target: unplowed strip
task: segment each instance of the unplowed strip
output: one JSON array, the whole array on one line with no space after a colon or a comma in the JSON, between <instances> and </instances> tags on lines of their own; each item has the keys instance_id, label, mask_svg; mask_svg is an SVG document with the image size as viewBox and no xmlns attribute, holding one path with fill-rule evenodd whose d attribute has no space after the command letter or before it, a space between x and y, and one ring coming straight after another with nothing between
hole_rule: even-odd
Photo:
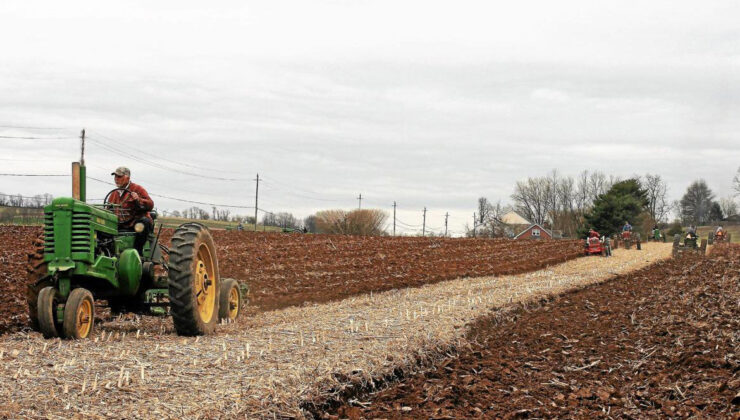
<instances>
[{"instance_id":1,"label":"unplowed strip","mask_svg":"<svg viewBox=\"0 0 740 420\"><path fill-rule=\"evenodd\" d=\"M4 402L0 414L25 417L162 417L183 418L245 415L249 417L302 416L300 402L327 396L356 381L392 375L395 370L413 368L421 358L438 356L456 345L463 336L464 326L490 309L601 281L666 258L670 255L670 245L652 244L639 251L616 250L612 258L581 258L529 274L454 280L421 287L360 296L326 304L261 313L241 324L221 326L217 336L183 339L172 334L171 322L166 320L143 320L119 321L106 325L94 340L75 342L43 339L37 334L26 335L19 333L0 337L0 399Z\"/></svg>"},{"instance_id":2,"label":"unplowed strip","mask_svg":"<svg viewBox=\"0 0 740 420\"><path fill-rule=\"evenodd\" d=\"M539 308L531 307L480 319L471 325L467 337L469 343L457 357L448 359L424 374L409 378L375 395L354 395L354 400L328 410L316 410L318 418L337 418L547 418L740 418L740 248L724 245L715 247L715 253L707 260L692 256L660 263L607 283L580 290L541 304Z\"/></svg>"}]
</instances>

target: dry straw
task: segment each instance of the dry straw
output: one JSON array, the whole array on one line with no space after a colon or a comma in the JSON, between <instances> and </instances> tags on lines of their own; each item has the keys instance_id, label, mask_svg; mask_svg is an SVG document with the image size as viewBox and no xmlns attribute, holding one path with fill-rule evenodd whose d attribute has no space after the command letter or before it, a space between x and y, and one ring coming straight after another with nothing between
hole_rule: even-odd
<instances>
[{"instance_id":1,"label":"dry straw","mask_svg":"<svg viewBox=\"0 0 740 420\"><path fill-rule=\"evenodd\" d=\"M302 401L336 392L356 381L366 381L391 373L395 368L414 369L420 359L442 356L445 350L460 345L466 324L493 309L602 281L671 256L670 244L643 244L643 251L615 249L613 258L591 257L578 259L523 275L459 279L413 289L396 290L353 297L342 301L262 313L238 323L220 326L218 336L187 338L175 336L170 319L149 317L121 319L105 323L90 341L45 340L38 334L17 333L0 337L0 417L55 418L160 418L303 417L299 405Z\"/></svg>"}]
</instances>

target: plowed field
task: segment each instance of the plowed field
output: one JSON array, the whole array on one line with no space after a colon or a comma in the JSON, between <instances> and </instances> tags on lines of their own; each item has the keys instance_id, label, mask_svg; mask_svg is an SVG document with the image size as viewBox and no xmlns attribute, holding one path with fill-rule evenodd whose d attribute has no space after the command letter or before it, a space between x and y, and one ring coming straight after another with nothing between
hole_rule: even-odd
<instances>
[{"instance_id":1,"label":"plowed field","mask_svg":"<svg viewBox=\"0 0 740 420\"><path fill-rule=\"evenodd\" d=\"M217 244L221 275L248 282L250 286L250 311L262 311L298 305L308 302L326 302L372 291L380 291L432 283L456 278L519 273L540 268L580 256L582 248L579 241L519 241L476 239L453 239L402 237L363 237L212 231ZM29 322L25 312L26 255L32 250L32 242L41 231L39 227L0 226L0 286L4 292L0 296L0 332L22 328ZM162 236L163 242L167 242L171 232L165 231Z\"/></svg>"},{"instance_id":2,"label":"plowed field","mask_svg":"<svg viewBox=\"0 0 740 420\"><path fill-rule=\"evenodd\" d=\"M373 395L355 394L340 406L315 412L318 417L329 418L598 418L740 418L740 246L717 245L709 258L692 257L662 262L614 280L541 302L536 306L513 308L478 320L470 326L467 338L469 345L458 357L449 359L424 374L411 377Z\"/></svg>"}]
</instances>

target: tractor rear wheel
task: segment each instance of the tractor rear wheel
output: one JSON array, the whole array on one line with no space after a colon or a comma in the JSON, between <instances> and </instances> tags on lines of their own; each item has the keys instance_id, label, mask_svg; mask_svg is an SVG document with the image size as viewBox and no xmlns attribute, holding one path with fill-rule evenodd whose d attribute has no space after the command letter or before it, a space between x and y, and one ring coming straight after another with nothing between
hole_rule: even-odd
<instances>
[{"instance_id":1,"label":"tractor rear wheel","mask_svg":"<svg viewBox=\"0 0 740 420\"><path fill-rule=\"evenodd\" d=\"M57 290L52 286L46 286L39 291L37 299L37 321L39 329L45 338L51 338L58 337L61 330L61 326L57 321L57 308L60 302L60 297Z\"/></svg>"},{"instance_id":2,"label":"tractor rear wheel","mask_svg":"<svg viewBox=\"0 0 740 420\"><path fill-rule=\"evenodd\" d=\"M90 336L94 328L94 300L91 292L83 288L76 288L71 291L64 308L64 316L63 329L65 337L71 339L84 339Z\"/></svg>"},{"instance_id":3,"label":"tractor rear wheel","mask_svg":"<svg viewBox=\"0 0 740 420\"><path fill-rule=\"evenodd\" d=\"M52 286L53 282L49 280L40 281L47 273L47 263L43 260L44 253L43 237L39 237L34 242L34 252L28 255L27 276L27 282L26 297L28 309L28 314L30 319L30 323L33 330L40 331L38 316L38 297L41 290L48 286Z\"/></svg>"},{"instance_id":4,"label":"tractor rear wheel","mask_svg":"<svg viewBox=\"0 0 740 420\"><path fill-rule=\"evenodd\" d=\"M243 306L243 298L237 281L234 279L228 278L230 279L222 279L220 294L219 313L219 318L222 320L235 321L240 314Z\"/></svg>"},{"instance_id":5,"label":"tractor rear wheel","mask_svg":"<svg viewBox=\"0 0 740 420\"><path fill-rule=\"evenodd\" d=\"M169 297L174 325L178 335L198 335L209 334L213 332L218 321L219 309L220 280L216 254L216 249L212 236L206 227L197 223L185 223L176 229L171 240L171 245L169 253Z\"/></svg>"}]
</instances>

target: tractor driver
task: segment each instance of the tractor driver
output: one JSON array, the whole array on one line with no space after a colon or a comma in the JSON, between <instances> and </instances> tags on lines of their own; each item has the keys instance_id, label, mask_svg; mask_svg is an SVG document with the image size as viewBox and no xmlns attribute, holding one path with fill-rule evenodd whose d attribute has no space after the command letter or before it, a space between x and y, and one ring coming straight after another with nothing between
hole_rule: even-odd
<instances>
[{"instance_id":1,"label":"tractor driver","mask_svg":"<svg viewBox=\"0 0 740 420\"><path fill-rule=\"evenodd\" d=\"M592 228L591 228L589 232L588 237L591 238L595 237L597 238L599 237L599 233Z\"/></svg>"},{"instance_id":2,"label":"tractor driver","mask_svg":"<svg viewBox=\"0 0 740 420\"><path fill-rule=\"evenodd\" d=\"M136 231L134 246L141 255L148 236L153 228L153 221L149 213L153 208L153 201L143 187L130 181L130 170L126 167L118 167L115 171L110 174L114 176L115 185L120 189L113 192L108 201L113 204L121 204L121 209L123 214L118 217L124 217L123 224L119 226L123 230L134 230L137 223L143 224L143 231Z\"/></svg>"},{"instance_id":3,"label":"tractor driver","mask_svg":"<svg viewBox=\"0 0 740 420\"><path fill-rule=\"evenodd\" d=\"M628 223L630 222L626 221L624 226L623 227L623 232L632 231L632 226Z\"/></svg>"}]
</instances>

